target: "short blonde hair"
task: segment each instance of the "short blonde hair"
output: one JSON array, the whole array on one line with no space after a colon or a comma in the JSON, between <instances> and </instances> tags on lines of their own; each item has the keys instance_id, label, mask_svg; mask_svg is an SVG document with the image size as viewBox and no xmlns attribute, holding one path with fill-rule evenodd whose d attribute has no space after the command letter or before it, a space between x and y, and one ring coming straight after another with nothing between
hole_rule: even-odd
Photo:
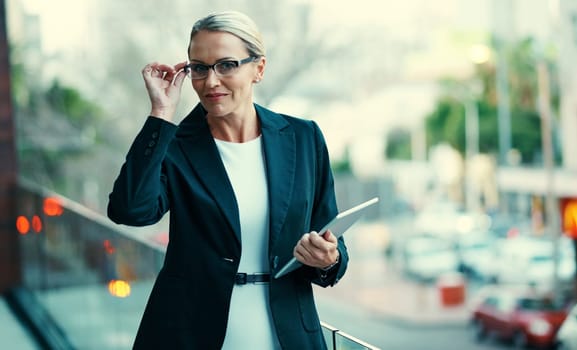
<instances>
[{"instance_id":1,"label":"short blonde hair","mask_svg":"<svg viewBox=\"0 0 577 350\"><path fill-rule=\"evenodd\" d=\"M193 26L190 36L191 41L198 32L203 30L227 32L236 36L244 42L250 56L258 57L265 56L265 48L262 36L255 22L249 17L243 13L235 11L225 11L211 14L198 20ZM189 44L189 52L190 50L190 42Z\"/></svg>"}]
</instances>

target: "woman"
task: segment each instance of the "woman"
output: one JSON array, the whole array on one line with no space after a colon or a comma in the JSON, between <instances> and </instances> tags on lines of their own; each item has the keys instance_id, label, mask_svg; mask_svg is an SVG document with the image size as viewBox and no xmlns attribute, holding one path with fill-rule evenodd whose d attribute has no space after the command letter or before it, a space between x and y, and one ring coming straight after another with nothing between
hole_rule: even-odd
<instances>
[{"instance_id":1,"label":"woman","mask_svg":"<svg viewBox=\"0 0 577 350\"><path fill-rule=\"evenodd\" d=\"M153 62L143 67L142 74L151 103L151 112L131 147L110 195L107 215L116 223L137 226L154 224L170 210L170 235L164 263L151 293L134 344L136 349L326 349L313 297L312 283L325 287L334 285L345 273L348 257L344 242L329 232L319 235L314 233L338 213L327 150L322 134L314 122L276 113L253 103L253 86L263 78L266 60L262 39L254 22L239 12L222 12L202 18L193 25L188 51L189 61L172 66ZM173 121L183 82L188 74L200 102L178 126ZM304 266L277 279L272 277L293 255Z\"/></svg>"}]
</instances>

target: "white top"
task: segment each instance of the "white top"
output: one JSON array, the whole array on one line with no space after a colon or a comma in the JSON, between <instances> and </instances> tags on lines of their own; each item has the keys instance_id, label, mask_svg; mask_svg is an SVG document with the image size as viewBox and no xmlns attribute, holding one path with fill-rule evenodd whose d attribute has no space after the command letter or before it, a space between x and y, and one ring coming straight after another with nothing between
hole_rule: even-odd
<instances>
[{"instance_id":1,"label":"white top","mask_svg":"<svg viewBox=\"0 0 577 350\"><path fill-rule=\"evenodd\" d=\"M268 256L269 230L268 192L266 174L261 142L261 136L255 139L244 143L235 143L215 140L235 194L239 210L242 253L238 272L244 272L249 274L269 272ZM247 284L245 285L235 285L233 289L229 316L225 339L222 349L280 349L269 306L269 284Z\"/></svg>"}]
</instances>

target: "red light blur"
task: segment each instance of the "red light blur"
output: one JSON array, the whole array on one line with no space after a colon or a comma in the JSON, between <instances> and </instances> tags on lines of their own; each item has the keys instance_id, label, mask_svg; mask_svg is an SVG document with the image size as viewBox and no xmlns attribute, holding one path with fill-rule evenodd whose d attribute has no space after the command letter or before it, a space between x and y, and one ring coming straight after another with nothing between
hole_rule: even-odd
<instances>
[{"instance_id":1,"label":"red light blur","mask_svg":"<svg viewBox=\"0 0 577 350\"><path fill-rule=\"evenodd\" d=\"M115 251L115 249L113 245L110 241L111 240L105 240L103 244L104 246L104 248L107 254L113 254Z\"/></svg>"},{"instance_id":2,"label":"red light blur","mask_svg":"<svg viewBox=\"0 0 577 350\"><path fill-rule=\"evenodd\" d=\"M55 197L48 197L44 199L43 209L44 213L48 216L58 216L62 215L63 211L62 203L61 203L60 199L59 199Z\"/></svg>"},{"instance_id":3,"label":"red light blur","mask_svg":"<svg viewBox=\"0 0 577 350\"><path fill-rule=\"evenodd\" d=\"M511 238L518 237L519 235L519 229L515 227L511 228L510 228L507 233L507 238Z\"/></svg>"},{"instance_id":4,"label":"red light blur","mask_svg":"<svg viewBox=\"0 0 577 350\"><path fill-rule=\"evenodd\" d=\"M30 223L28 219L24 216L18 216L16 220L16 226L18 233L24 235L28 233L30 229Z\"/></svg>"},{"instance_id":5,"label":"red light blur","mask_svg":"<svg viewBox=\"0 0 577 350\"><path fill-rule=\"evenodd\" d=\"M32 218L32 228L34 232L39 233L41 232L42 228L42 222L41 218L37 215L34 215Z\"/></svg>"}]
</instances>

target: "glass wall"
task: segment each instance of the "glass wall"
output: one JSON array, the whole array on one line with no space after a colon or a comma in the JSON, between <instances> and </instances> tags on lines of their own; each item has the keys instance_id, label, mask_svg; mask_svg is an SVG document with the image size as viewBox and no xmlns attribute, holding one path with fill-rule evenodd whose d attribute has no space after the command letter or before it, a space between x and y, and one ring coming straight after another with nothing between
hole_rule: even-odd
<instances>
[{"instance_id":1,"label":"glass wall","mask_svg":"<svg viewBox=\"0 0 577 350\"><path fill-rule=\"evenodd\" d=\"M20 235L24 278L24 286L30 290L60 326L71 343L78 349L125 349L130 347L155 276L161 265L164 253L162 247L119 231L99 215L63 197L34 188L22 186L18 194L18 208L17 229Z\"/></svg>"},{"instance_id":2,"label":"glass wall","mask_svg":"<svg viewBox=\"0 0 577 350\"><path fill-rule=\"evenodd\" d=\"M74 348L84 350L125 349L130 348L155 277L161 267L164 256L163 234L156 236L144 236L132 230L124 232L101 215L61 196L24 182L19 187L16 229L20 237L22 252L24 287L30 290L54 320ZM323 325L327 341L331 349L371 349L370 345L364 343L328 325Z\"/></svg>"}]
</instances>

